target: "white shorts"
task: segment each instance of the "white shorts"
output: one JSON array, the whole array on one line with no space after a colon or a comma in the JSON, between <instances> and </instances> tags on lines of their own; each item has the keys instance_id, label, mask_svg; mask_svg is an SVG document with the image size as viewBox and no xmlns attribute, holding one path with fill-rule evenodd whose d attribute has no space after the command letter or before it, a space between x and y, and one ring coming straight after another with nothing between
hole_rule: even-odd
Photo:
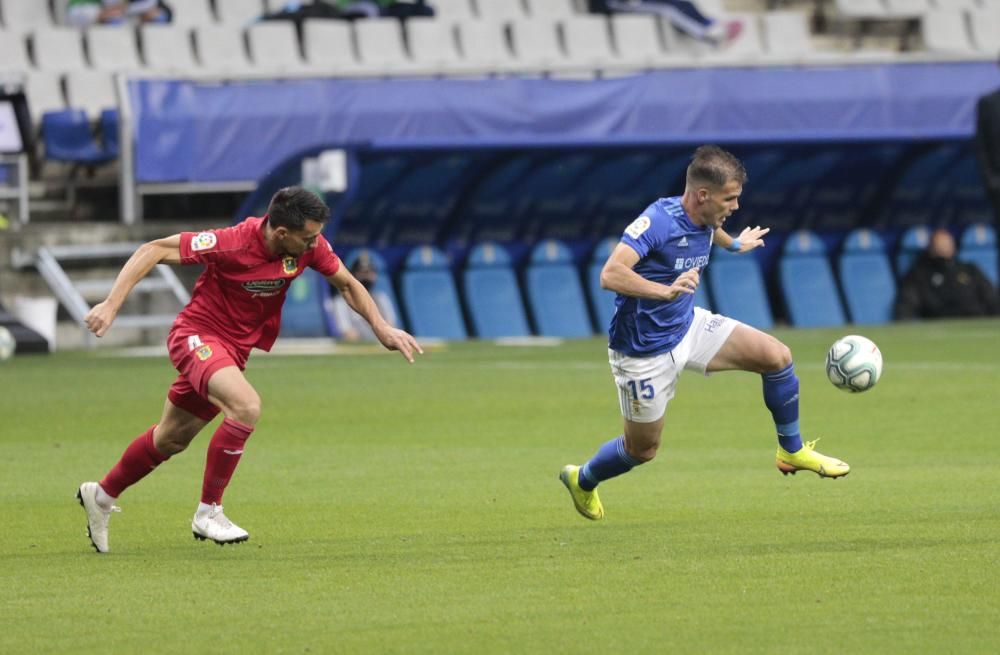
<instances>
[{"instance_id":1,"label":"white shorts","mask_svg":"<svg viewBox=\"0 0 1000 655\"><path fill-rule=\"evenodd\" d=\"M673 398L677 381L685 368L707 375L707 366L721 348L737 325L739 321L695 307L693 321L681 342L670 352L648 357L631 357L609 349L609 361L618 392L622 415L626 420L644 423L654 422L665 414L667 403Z\"/></svg>"}]
</instances>

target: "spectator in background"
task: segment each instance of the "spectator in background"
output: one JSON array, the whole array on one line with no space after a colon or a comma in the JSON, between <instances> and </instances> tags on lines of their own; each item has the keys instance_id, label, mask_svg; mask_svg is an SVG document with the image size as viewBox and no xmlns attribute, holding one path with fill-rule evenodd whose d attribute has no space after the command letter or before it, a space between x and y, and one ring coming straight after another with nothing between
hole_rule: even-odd
<instances>
[{"instance_id":1,"label":"spectator in background","mask_svg":"<svg viewBox=\"0 0 1000 655\"><path fill-rule=\"evenodd\" d=\"M930 318L961 317L995 315L1000 311L996 290L978 267L973 264L961 262L956 259L956 245L951 233L944 229L938 229L933 234L927 249L917 260L903 279L898 290L894 310L894 319L899 320Z\"/></svg>"},{"instance_id":2,"label":"spectator in background","mask_svg":"<svg viewBox=\"0 0 1000 655\"><path fill-rule=\"evenodd\" d=\"M1000 89L979 98L976 108L977 121L974 142L976 155L986 192L993 206L996 229L1000 234Z\"/></svg>"},{"instance_id":3,"label":"spectator in background","mask_svg":"<svg viewBox=\"0 0 1000 655\"><path fill-rule=\"evenodd\" d=\"M67 6L66 19L69 26L86 27L93 25L118 25L128 23L169 23L172 17L170 8L161 0L69 0Z\"/></svg>"},{"instance_id":4,"label":"spectator in background","mask_svg":"<svg viewBox=\"0 0 1000 655\"><path fill-rule=\"evenodd\" d=\"M346 341L376 341L376 337L370 325L350 308L343 296L334 290L335 294L327 301L327 310L332 317L338 333ZM362 253L351 267L351 272L372 297L381 315L391 327L398 323L393 303L385 292L375 288L378 272L367 253Z\"/></svg>"},{"instance_id":5,"label":"spectator in background","mask_svg":"<svg viewBox=\"0 0 1000 655\"><path fill-rule=\"evenodd\" d=\"M718 45L723 45L737 38L743 29L743 22L739 20L718 20L707 16L690 0L588 0L589 8L592 13L614 13L618 12L649 13L665 16L679 30L696 39Z\"/></svg>"}]
</instances>

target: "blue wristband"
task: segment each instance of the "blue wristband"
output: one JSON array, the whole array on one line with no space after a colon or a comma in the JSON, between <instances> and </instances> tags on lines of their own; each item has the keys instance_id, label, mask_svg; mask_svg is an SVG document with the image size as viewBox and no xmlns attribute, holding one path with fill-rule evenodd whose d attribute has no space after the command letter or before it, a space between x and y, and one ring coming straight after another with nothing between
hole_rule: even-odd
<instances>
[{"instance_id":1,"label":"blue wristband","mask_svg":"<svg viewBox=\"0 0 1000 655\"><path fill-rule=\"evenodd\" d=\"M741 248L742 245L739 239L733 239L732 244L731 242L730 246L726 249L731 252L738 252Z\"/></svg>"}]
</instances>

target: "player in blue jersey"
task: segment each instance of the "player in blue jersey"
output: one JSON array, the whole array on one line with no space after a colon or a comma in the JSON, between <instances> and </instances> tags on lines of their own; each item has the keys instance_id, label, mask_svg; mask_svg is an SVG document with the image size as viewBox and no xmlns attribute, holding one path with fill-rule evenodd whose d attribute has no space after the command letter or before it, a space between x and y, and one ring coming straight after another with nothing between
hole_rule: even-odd
<instances>
[{"instance_id":1,"label":"player in blue jersey","mask_svg":"<svg viewBox=\"0 0 1000 655\"><path fill-rule=\"evenodd\" d=\"M605 514L596 489L597 485L654 458L660 444L667 403L674 395L679 376L685 368L706 374L737 369L757 373L762 376L764 401L774 420L778 437L777 467L785 474L807 469L825 477L840 477L850 472L848 464L815 451L813 442L803 443L799 428L799 385L789 348L774 337L735 320L694 306L694 294L714 243L733 252L746 253L763 246L767 228L745 228L735 240L721 228L736 209L747 177L743 164L730 153L716 146L702 146L696 150L687 169L684 196L658 199L625 229L623 236L602 270L601 286L617 293L616 310L609 331L609 361L618 391L625 432L603 445L584 466L566 465L559 474L578 511L587 518L599 521Z\"/></svg>"}]
</instances>

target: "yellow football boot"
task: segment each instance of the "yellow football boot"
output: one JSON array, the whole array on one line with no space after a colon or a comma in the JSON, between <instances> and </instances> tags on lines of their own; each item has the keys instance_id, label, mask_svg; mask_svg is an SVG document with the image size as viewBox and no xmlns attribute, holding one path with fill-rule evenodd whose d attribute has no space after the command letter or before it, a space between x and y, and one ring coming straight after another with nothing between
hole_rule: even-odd
<instances>
[{"instance_id":1,"label":"yellow football boot","mask_svg":"<svg viewBox=\"0 0 1000 655\"><path fill-rule=\"evenodd\" d=\"M588 492L579 486L579 477L580 467L572 465L566 465L561 470L559 478L568 490L578 512L587 519L594 520L604 519L604 510L596 489Z\"/></svg>"},{"instance_id":2,"label":"yellow football boot","mask_svg":"<svg viewBox=\"0 0 1000 655\"><path fill-rule=\"evenodd\" d=\"M837 478L847 475L851 469L848 464L835 458L824 455L813 449L818 439L804 443L803 448L794 453L789 453L779 446L776 456L776 466L784 475L793 474L800 470L807 470L815 472L822 477Z\"/></svg>"}]
</instances>

